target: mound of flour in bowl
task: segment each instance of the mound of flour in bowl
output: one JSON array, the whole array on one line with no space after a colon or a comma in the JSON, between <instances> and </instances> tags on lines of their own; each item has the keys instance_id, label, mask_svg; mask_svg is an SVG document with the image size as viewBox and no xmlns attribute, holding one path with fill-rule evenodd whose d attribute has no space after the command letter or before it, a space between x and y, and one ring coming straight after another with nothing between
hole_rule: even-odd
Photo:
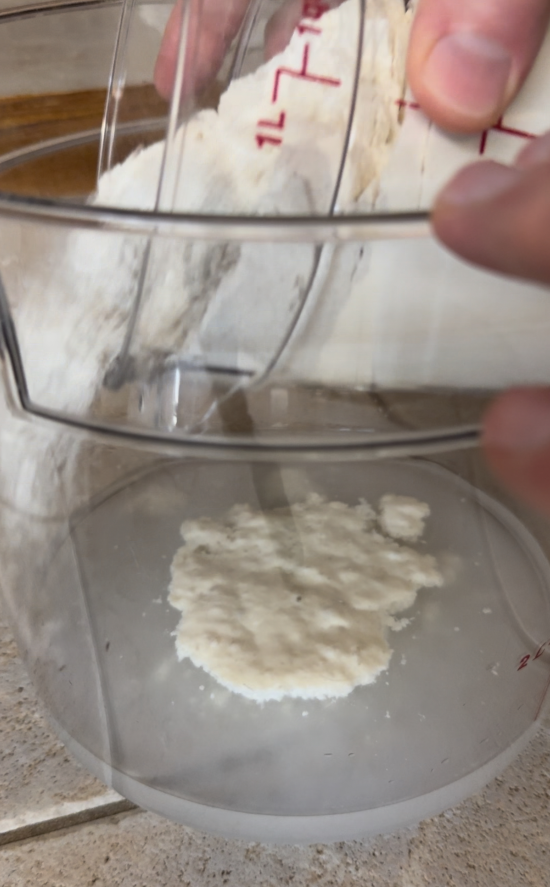
<instances>
[{"instance_id":1,"label":"mound of flour in bowl","mask_svg":"<svg viewBox=\"0 0 550 887\"><path fill-rule=\"evenodd\" d=\"M365 501L353 506L312 494L289 511L282 509L266 513L252 510L248 505L235 505L223 520L202 519L184 522L181 529L184 543L173 558L169 602L183 613L175 636L178 659L189 659L230 690L260 702L288 697L308 698L346 697L356 686L371 683L388 665L392 651L387 640L388 629L398 630L405 624L394 616L411 607L420 588L444 584L435 559L384 535L378 528L384 524L384 501L378 516ZM420 501L415 515L410 498L406 503L413 522L423 521L430 509ZM287 542L294 533L296 546Z\"/></svg>"}]
</instances>

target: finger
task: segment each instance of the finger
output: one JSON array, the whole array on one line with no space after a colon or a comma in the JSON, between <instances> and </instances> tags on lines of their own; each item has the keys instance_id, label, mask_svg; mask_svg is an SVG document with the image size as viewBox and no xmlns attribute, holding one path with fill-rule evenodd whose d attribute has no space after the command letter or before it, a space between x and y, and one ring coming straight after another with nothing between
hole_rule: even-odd
<instances>
[{"instance_id":1,"label":"finger","mask_svg":"<svg viewBox=\"0 0 550 887\"><path fill-rule=\"evenodd\" d=\"M491 407L485 417L482 444L489 463L496 475L514 492L525 501L550 516L550 389L534 388L509 391L499 397Z\"/></svg>"},{"instance_id":2,"label":"finger","mask_svg":"<svg viewBox=\"0 0 550 887\"><path fill-rule=\"evenodd\" d=\"M264 56L268 60L284 50L290 41L294 31L302 19L313 18L321 18L325 12L341 5L345 0L322 0L318 3L314 0L310 3L306 0L285 0L281 7L272 15L266 26L264 37Z\"/></svg>"},{"instance_id":3,"label":"finger","mask_svg":"<svg viewBox=\"0 0 550 887\"><path fill-rule=\"evenodd\" d=\"M303 16L304 0L287 0L274 14L267 23L264 38L264 54L266 59L270 59L275 55L283 51L289 43L295 29Z\"/></svg>"},{"instance_id":4,"label":"finger","mask_svg":"<svg viewBox=\"0 0 550 887\"><path fill-rule=\"evenodd\" d=\"M550 285L550 159L526 167L507 167L491 161L477 163L462 170L438 196L433 213L433 225L435 233L443 243L468 261L505 274Z\"/></svg>"},{"instance_id":5,"label":"finger","mask_svg":"<svg viewBox=\"0 0 550 887\"><path fill-rule=\"evenodd\" d=\"M223 61L228 47L238 31L250 0L204 0L200 3L191 0L192 4L187 42L188 54L184 80L183 94L198 93L216 73ZM164 99L170 99L174 84L183 11L185 0L179 0L170 15L162 40L154 71L154 82L158 92Z\"/></svg>"},{"instance_id":6,"label":"finger","mask_svg":"<svg viewBox=\"0 0 550 887\"><path fill-rule=\"evenodd\" d=\"M521 169L526 169L537 165L546 163L550 161L550 133L547 133L529 142L525 148L520 152L515 162L515 166Z\"/></svg>"},{"instance_id":7,"label":"finger","mask_svg":"<svg viewBox=\"0 0 550 887\"><path fill-rule=\"evenodd\" d=\"M237 34L250 0L204 0L199 19L198 8L191 21L189 45L197 48L193 64L193 77L184 78L189 84L193 81L193 89L198 92L219 70L230 43ZM178 0L167 23L155 69L154 82L159 93L165 98L169 98L173 89L184 0ZM264 55L267 60L285 49L301 19L308 16L307 3L303 0L286 0L268 21L264 36ZM329 0L321 5L322 9L340 5L344 0ZM317 3L315 11L320 10Z\"/></svg>"},{"instance_id":8,"label":"finger","mask_svg":"<svg viewBox=\"0 0 550 887\"><path fill-rule=\"evenodd\" d=\"M542 42L550 16L550 0L420 0L412 29L408 61L408 79L415 96L429 117L443 127L452 131L469 132L482 130L496 121L517 92L530 69Z\"/></svg>"}]
</instances>

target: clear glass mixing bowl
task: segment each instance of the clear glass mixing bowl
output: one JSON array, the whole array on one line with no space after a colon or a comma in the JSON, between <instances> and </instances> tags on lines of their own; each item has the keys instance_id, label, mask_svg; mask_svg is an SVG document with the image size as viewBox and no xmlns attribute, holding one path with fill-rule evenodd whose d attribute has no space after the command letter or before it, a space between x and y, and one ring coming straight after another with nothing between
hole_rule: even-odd
<instances>
[{"instance_id":1,"label":"clear glass mixing bowl","mask_svg":"<svg viewBox=\"0 0 550 887\"><path fill-rule=\"evenodd\" d=\"M509 762L536 729L550 681L549 537L546 523L517 505L491 479L475 446L480 417L489 397L507 385L550 379L550 318L543 289L501 279L465 266L434 243L424 211L344 217L234 217L148 212L96 205L85 200L95 187L101 116L118 12L111 4L56 4L0 15L0 40L23 48L39 40L43 52L30 85L13 68L13 94L4 97L6 130L0 161L0 243L3 395L0 434L2 592L24 659L57 728L69 748L103 780L139 804L197 827L227 835L274 841L340 840L394 828L442 810L477 789ZM390 493L416 497L430 504L431 516L421 549L435 556L445 579L445 588L423 591L409 614L412 622L392 638L391 665L374 684L357 688L345 699L256 703L230 692L188 661L177 662L173 633L180 615L167 604L170 563L179 545L182 521L202 517L222 518L236 502L262 510L299 502L311 491L351 505ZM136 263L149 246L154 256L176 256L220 270L228 256L260 265L271 288L293 256L305 276L328 256L322 290L291 323L277 310L259 334L236 292L229 321L222 309L204 337L205 364L178 350L171 326L163 338L147 339L164 307L153 287L138 356L123 386L101 385L119 352L131 303L117 275L122 262ZM137 68L124 133L127 151L161 133L167 113L149 86L160 32L144 23ZM331 287L330 268L360 267L349 293ZM70 40L76 51L60 55Z\"/></svg>"}]
</instances>

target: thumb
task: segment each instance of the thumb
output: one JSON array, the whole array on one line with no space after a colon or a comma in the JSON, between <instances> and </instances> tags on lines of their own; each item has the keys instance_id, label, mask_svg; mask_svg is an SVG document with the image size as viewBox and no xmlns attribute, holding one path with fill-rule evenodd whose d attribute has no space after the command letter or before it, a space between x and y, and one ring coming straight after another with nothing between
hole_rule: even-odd
<instances>
[{"instance_id":1,"label":"thumb","mask_svg":"<svg viewBox=\"0 0 550 887\"><path fill-rule=\"evenodd\" d=\"M507 392L499 397L489 409L485 417L482 443L489 463L497 476L522 499L550 517L550 389L533 388Z\"/></svg>"},{"instance_id":2,"label":"thumb","mask_svg":"<svg viewBox=\"0 0 550 887\"><path fill-rule=\"evenodd\" d=\"M418 7L413 25L408 62L409 82L416 97L428 115L444 128L457 131L480 131L495 122L515 95L526 77L542 43L550 16L550 0L418 0Z\"/></svg>"}]
</instances>

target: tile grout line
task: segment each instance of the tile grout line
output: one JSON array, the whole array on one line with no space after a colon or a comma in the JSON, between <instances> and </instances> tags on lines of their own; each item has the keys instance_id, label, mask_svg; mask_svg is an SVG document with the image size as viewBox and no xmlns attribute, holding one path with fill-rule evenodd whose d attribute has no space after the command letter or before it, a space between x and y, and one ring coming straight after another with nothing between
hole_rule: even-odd
<instances>
[{"instance_id":1,"label":"tile grout line","mask_svg":"<svg viewBox=\"0 0 550 887\"><path fill-rule=\"evenodd\" d=\"M128 800L118 797L114 801L111 796L102 803L91 804L68 812L61 812L66 805L59 805L57 813L31 821L17 823L14 819L11 825L9 820L0 821L0 847L16 842L46 835L67 828L88 823L117 814L139 810L141 809Z\"/></svg>"},{"instance_id":2,"label":"tile grout line","mask_svg":"<svg viewBox=\"0 0 550 887\"><path fill-rule=\"evenodd\" d=\"M110 803L122 800L122 796L112 789L106 789L93 795L76 800L55 802L43 809L36 810L28 807L27 811L11 817L7 816L0 818L0 836L4 833L22 827L78 813L103 806Z\"/></svg>"}]
</instances>

